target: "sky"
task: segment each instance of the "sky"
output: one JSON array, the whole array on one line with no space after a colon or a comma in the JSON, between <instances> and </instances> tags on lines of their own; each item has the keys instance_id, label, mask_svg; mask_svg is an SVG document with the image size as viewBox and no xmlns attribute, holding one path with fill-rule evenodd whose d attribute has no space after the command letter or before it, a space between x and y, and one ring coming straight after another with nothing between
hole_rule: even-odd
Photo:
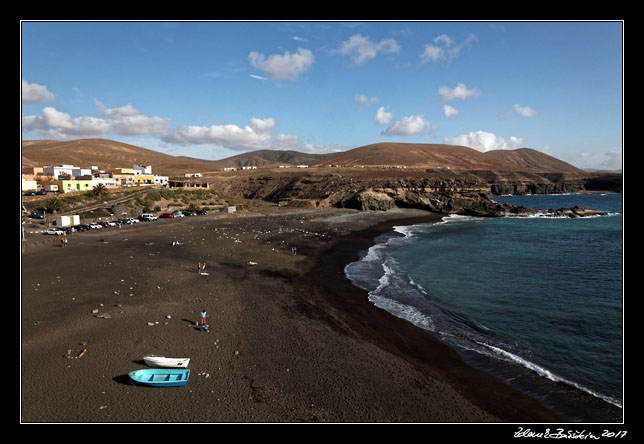
<instances>
[{"instance_id":1,"label":"sky","mask_svg":"<svg viewBox=\"0 0 644 444\"><path fill-rule=\"evenodd\" d=\"M618 169L622 167L623 131L623 21L355 21L176 21L22 21L21 26L21 139L55 139L106 138L169 154L216 160L259 149L277 149L316 153L337 152L379 142L433 143L463 145L483 152L495 149L533 148L582 168Z\"/></svg>"}]
</instances>

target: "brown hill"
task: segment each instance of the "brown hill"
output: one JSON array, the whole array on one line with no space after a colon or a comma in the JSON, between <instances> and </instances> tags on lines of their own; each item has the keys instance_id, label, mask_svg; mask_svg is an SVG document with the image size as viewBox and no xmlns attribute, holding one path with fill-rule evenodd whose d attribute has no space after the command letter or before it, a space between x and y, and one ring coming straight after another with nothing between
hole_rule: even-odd
<instances>
[{"instance_id":1,"label":"brown hill","mask_svg":"<svg viewBox=\"0 0 644 444\"><path fill-rule=\"evenodd\" d=\"M155 151L128 144L105 139L81 139L71 141L31 140L22 142L22 167L24 171L36 166L68 164L85 167L93 165L97 165L100 169L117 168L128 168L135 164L146 165L152 165L153 173L161 175L174 175L195 172L201 172L218 171L220 168L217 162L186 157L172 156Z\"/></svg>"},{"instance_id":2,"label":"brown hill","mask_svg":"<svg viewBox=\"0 0 644 444\"><path fill-rule=\"evenodd\" d=\"M245 153L220 160L206 160L182 156L174 156L128 144L105 139L81 139L70 141L38 140L28 140L22 142L22 169L26 172L32 168L47 165L69 164L83 167L95 165L102 169L123 167L127 168L135 164L152 165L153 173L161 175L179 175L198 172L204 174L220 172L223 167L256 166L262 168L276 168L283 164L291 165L310 164L323 158L325 155L301 153L294 151L262 150Z\"/></svg>"},{"instance_id":3,"label":"brown hill","mask_svg":"<svg viewBox=\"0 0 644 444\"><path fill-rule=\"evenodd\" d=\"M528 148L513 150L496 150L485 153L463 146L436 144L384 143L378 143L365 146L328 156L317 162L317 166L331 165L342 166L402 166L416 168L448 168L454 170L485 170L508 171L552 172L582 172L579 169L555 158Z\"/></svg>"},{"instance_id":4,"label":"brown hill","mask_svg":"<svg viewBox=\"0 0 644 444\"><path fill-rule=\"evenodd\" d=\"M367 166L404 166L410 168L448 168L452 170L483 170L563 173L568 172L578 173L582 171L558 159L528 148L513 150L496 150L485 153L463 146L432 144L382 143L364 146L339 153L320 155L290 151L262 150L245 153L217 161L170 155L128 144L104 139L82 139L70 141L36 140L22 141L22 164L24 172L35 166L67 164L86 167L94 164L103 169L122 167L130 167L135 164L152 165L154 174L174 176L192 172L205 174L218 173L224 167L256 166L262 168L275 168L282 164L296 165L303 164L322 167L332 165L348 167Z\"/></svg>"},{"instance_id":5,"label":"brown hill","mask_svg":"<svg viewBox=\"0 0 644 444\"><path fill-rule=\"evenodd\" d=\"M328 154L315 154L303 153L295 151L279 150L260 150L252 152L244 153L217 161L217 163L223 167L233 167L240 168L244 166L256 166L259 168L276 168L282 165L310 165L320 161L330 155Z\"/></svg>"}]
</instances>

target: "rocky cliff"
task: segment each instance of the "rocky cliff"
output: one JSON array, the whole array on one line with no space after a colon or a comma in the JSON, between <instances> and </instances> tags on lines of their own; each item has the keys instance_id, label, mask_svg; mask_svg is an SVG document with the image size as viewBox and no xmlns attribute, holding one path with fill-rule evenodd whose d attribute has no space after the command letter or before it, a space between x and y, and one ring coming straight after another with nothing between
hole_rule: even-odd
<instances>
[{"instance_id":1,"label":"rocky cliff","mask_svg":"<svg viewBox=\"0 0 644 444\"><path fill-rule=\"evenodd\" d=\"M338 169L261 173L230 178L221 184L225 194L252 199L261 199L276 203L281 202L292 206L321 207L333 206L366 210L386 210L396 207L414 207L445 214L457 214L479 216L529 216L539 212L557 217L581 217L602 214L587 208L563 209L534 209L498 203L490 199L490 195L511 194L568 193L598 190L598 187L604 187L603 191L621 191L621 175L601 176L584 173L505 173L489 171L399 170L382 170L362 171L354 169Z\"/></svg>"}]
</instances>

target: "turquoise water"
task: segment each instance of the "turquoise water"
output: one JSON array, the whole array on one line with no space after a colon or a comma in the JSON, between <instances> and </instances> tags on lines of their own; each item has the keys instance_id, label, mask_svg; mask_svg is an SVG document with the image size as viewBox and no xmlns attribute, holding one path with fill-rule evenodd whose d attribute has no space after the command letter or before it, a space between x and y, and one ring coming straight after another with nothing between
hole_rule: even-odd
<instances>
[{"instance_id":1,"label":"turquoise water","mask_svg":"<svg viewBox=\"0 0 644 444\"><path fill-rule=\"evenodd\" d=\"M396 234L379 237L377 243L356 262L346 266L345 271L353 284L368 291L370 300L376 305L437 335L453 347L503 362L510 362L552 381L561 382L619 407L622 403L622 344L623 285L622 194L580 194L571 195L497 196L493 200L536 208L558 208L582 205L609 212L608 216L578 219L536 217L530 218L477 218L462 216L445 217L441 223L396 227Z\"/></svg>"}]
</instances>

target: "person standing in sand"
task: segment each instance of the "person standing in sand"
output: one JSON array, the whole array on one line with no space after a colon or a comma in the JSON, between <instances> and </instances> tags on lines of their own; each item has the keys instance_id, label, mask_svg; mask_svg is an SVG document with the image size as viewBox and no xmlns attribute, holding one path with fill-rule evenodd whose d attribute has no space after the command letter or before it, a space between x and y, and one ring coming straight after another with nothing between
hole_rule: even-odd
<instances>
[{"instance_id":1,"label":"person standing in sand","mask_svg":"<svg viewBox=\"0 0 644 444\"><path fill-rule=\"evenodd\" d=\"M206 319L207 314L205 308L201 313L201 325L205 325Z\"/></svg>"},{"instance_id":2,"label":"person standing in sand","mask_svg":"<svg viewBox=\"0 0 644 444\"><path fill-rule=\"evenodd\" d=\"M200 261L198 264L198 274L201 274L202 264Z\"/></svg>"}]
</instances>

